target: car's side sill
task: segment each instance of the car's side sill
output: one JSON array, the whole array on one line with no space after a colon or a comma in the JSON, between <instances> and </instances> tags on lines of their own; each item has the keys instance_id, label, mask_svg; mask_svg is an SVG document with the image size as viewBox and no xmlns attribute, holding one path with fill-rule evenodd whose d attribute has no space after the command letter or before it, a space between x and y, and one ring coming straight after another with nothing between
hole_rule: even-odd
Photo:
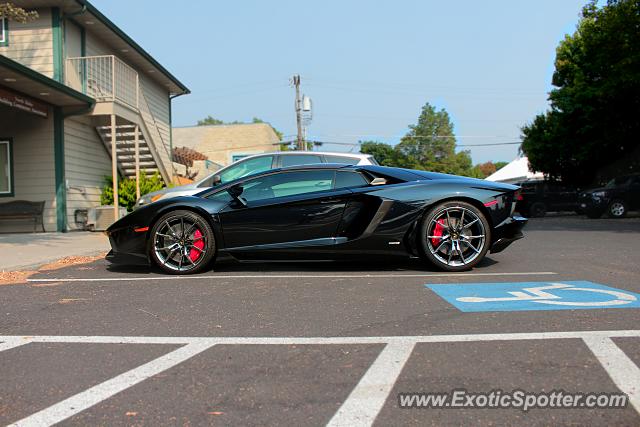
<instances>
[{"instance_id":1,"label":"car's side sill","mask_svg":"<svg viewBox=\"0 0 640 427\"><path fill-rule=\"evenodd\" d=\"M329 246L345 243L347 241L347 237L332 237L330 238L321 238L308 240L276 243L256 245L237 247L226 249L230 252L245 251L252 251L276 249L302 248L306 247Z\"/></svg>"}]
</instances>

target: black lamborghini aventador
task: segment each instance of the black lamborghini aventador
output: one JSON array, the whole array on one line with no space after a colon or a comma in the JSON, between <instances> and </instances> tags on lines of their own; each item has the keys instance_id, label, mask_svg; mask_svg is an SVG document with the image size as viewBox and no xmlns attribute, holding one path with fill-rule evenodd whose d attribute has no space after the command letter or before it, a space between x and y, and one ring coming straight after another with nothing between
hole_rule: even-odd
<instances>
[{"instance_id":1,"label":"black lamborghini aventador","mask_svg":"<svg viewBox=\"0 0 640 427\"><path fill-rule=\"evenodd\" d=\"M341 260L351 257L391 256L420 257L446 271L466 271L480 262L488 251L499 252L521 237L526 219L512 215L519 187L480 180L430 172L375 166L354 166L320 164L272 170L241 178L192 196L161 200L136 210L114 223L107 231L112 249L106 258L113 263L154 263L168 273L185 274L203 271L216 257L230 256L238 260Z\"/></svg>"}]
</instances>

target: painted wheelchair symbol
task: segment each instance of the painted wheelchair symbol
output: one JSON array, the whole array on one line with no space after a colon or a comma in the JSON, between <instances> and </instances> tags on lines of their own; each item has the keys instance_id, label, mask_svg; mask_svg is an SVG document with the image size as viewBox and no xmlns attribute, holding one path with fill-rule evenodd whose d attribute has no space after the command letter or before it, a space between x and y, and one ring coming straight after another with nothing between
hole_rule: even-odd
<instances>
[{"instance_id":1,"label":"painted wheelchair symbol","mask_svg":"<svg viewBox=\"0 0 640 427\"><path fill-rule=\"evenodd\" d=\"M591 306L613 306L629 304L637 300L636 296L613 290L586 288L577 287L569 284L556 283L552 283L547 286L524 288L520 291L508 291L513 297L499 297L495 298L485 297L464 297L456 298L458 302L473 303L498 302L505 301L521 301L532 302L542 304L570 306L580 306L584 307ZM583 301L565 301L562 296L547 292L549 290L568 291L580 291L604 294L615 298L602 301L585 302Z\"/></svg>"}]
</instances>

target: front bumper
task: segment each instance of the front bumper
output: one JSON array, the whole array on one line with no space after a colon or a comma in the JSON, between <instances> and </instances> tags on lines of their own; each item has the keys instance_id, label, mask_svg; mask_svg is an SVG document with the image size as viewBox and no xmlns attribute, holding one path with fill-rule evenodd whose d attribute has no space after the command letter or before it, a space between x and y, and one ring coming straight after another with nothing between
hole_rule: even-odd
<instances>
[{"instance_id":1,"label":"front bumper","mask_svg":"<svg viewBox=\"0 0 640 427\"><path fill-rule=\"evenodd\" d=\"M528 220L525 218L518 216L512 216L502 223L496 230L496 237L491 247L490 252L493 253L497 253L502 251L508 247L511 243L524 237L522 231Z\"/></svg>"},{"instance_id":2,"label":"front bumper","mask_svg":"<svg viewBox=\"0 0 640 427\"><path fill-rule=\"evenodd\" d=\"M135 232L133 227L125 227L107 232L112 250L105 257L108 262L118 264L141 265L149 265L149 260L147 254L147 232Z\"/></svg>"}]
</instances>

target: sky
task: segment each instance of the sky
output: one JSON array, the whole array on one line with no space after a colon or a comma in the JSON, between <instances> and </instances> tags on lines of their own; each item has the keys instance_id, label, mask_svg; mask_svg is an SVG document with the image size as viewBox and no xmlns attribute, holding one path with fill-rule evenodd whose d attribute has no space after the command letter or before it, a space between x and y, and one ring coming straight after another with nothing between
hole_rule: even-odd
<instances>
[{"instance_id":1,"label":"sky","mask_svg":"<svg viewBox=\"0 0 640 427\"><path fill-rule=\"evenodd\" d=\"M329 151L358 151L358 140L372 140L396 144L418 117L425 102L447 110L452 119L459 149L470 149L474 163L512 160L517 156L519 145L481 146L476 145L520 142L522 126L547 109L556 46L565 35L573 33L586 0L491 0L487 1L467 0L450 1L434 0L324 0L320 1L250 0L243 1L93 0L94 4L188 87L192 93L173 100L173 126L190 126L208 115L227 121L248 121L257 116L284 133L287 140L295 139L294 89L288 84L292 75L300 73L302 92L313 100L313 117L307 131L308 139L327 142L321 149Z\"/></svg>"}]
</instances>

